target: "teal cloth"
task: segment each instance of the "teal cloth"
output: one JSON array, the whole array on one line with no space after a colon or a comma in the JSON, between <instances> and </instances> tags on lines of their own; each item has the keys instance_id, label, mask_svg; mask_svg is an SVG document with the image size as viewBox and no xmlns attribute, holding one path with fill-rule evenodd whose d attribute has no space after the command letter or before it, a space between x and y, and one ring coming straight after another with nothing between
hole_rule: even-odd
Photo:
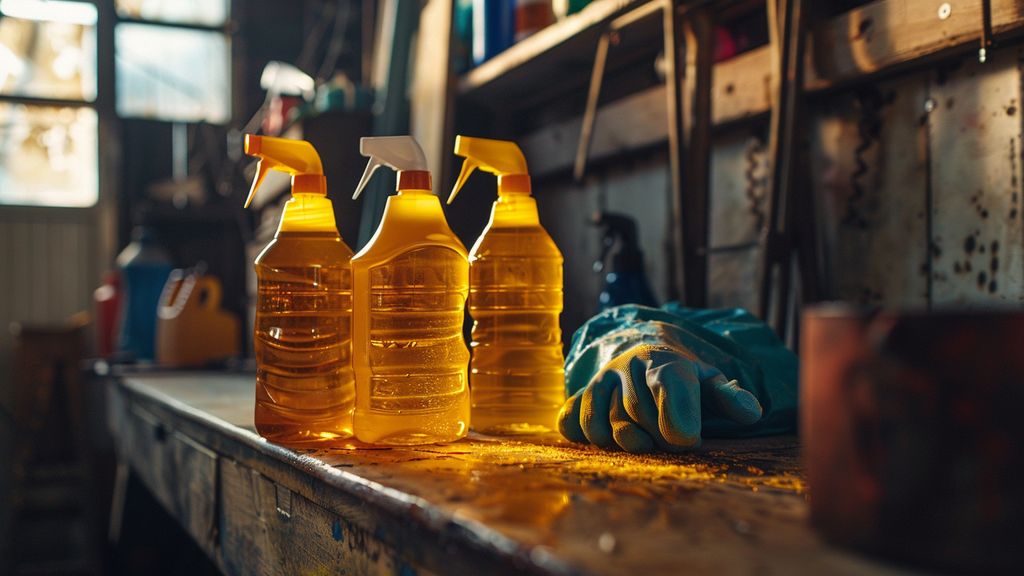
<instances>
[{"instance_id":1,"label":"teal cloth","mask_svg":"<svg viewBox=\"0 0 1024 576\"><path fill-rule=\"evenodd\" d=\"M662 387L677 387L680 380L693 383L691 392L672 396L676 404L682 396L698 406L672 406L672 419L659 414L642 422L628 422L623 426L637 425L649 432L658 448L670 450L688 448L699 443L700 437L748 437L789 433L796 429L798 388L798 363L796 355L787 349L768 326L743 309L689 309L672 302L659 309L635 305L614 307L592 318L575 333L566 362L566 383L568 400L562 414L560 427L569 440L588 441L613 449L607 420L588 412L611 410L611 425L617 436L628 437L617 445L631 451L649 451L651 439L636 443L628 439L632 431L621 429L623 419L629 421L622 409L623 397L628 408L631 388L643 388L642 395L654 394L658 412L666 412L659 401ZM737 383L760 403L760 419L749 396L736 388ZM581 427L563 425L568 421L575 422L576 415L566 414L573 410L582 415ZM612 400L600 399L602 389L624 388L608 392ZM675 441L671 427L685 428ZM633 386L635 380L644 378L646 386ZM662 370L667 363L676 367Z\"/></svg>"}]
</instances>

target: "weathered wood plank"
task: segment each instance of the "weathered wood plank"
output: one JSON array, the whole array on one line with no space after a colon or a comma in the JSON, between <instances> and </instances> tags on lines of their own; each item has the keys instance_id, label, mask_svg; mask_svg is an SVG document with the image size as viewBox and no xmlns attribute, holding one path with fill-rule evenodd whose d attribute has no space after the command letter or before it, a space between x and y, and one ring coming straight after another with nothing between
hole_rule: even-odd
<instances>
[{"instance_id":1,"label":"weathered wood plank","mask_svg":"<svg viewBox=\"0 0 1024 576\"><path fill-rule=\"evenodd\" d=\"M716 64L713 71L712 102L712 115L714 124L719 125L739 121L766 113L771 107L771 59L769 47L764 46Z\"/></svg>"},{"instance_id":2,"label":"weathered wood plank","mask_svg":"<svg viewBox=\"0 0 1024 576\"><path fill-rule=\"evenodd\" d=\"M928 188L927 130L922 121L927 94L927 74L921 73L900 80L865 86L854 93L836 95L820 102L811 124L811 173L822 243L828 264L828 273L834 284L832 297L866 304L923 308L928 302L927 252L928 238L927 206Z\"/></svg>"},{"instance_id":3,"label":"weathered wood plank","mask_svg":"<svg viewBox=\"0 0 1024 576\"><path fill-rule=\"evenodd\" d=\"M791 438L711 443L701 452L672 456L634 456L569 445L555 436L506 440L477 436L454 444L401 449L334 449L301 454L264 442L251 432L251 422L233 425L217 416L220 411L231 419L252 407L251 377L163 376L132 377L113 388L124 397L122 423L134 418L140 407L168 427L219 454L218 562L228 574L313 572L393 573L406 567L443 573L631 573L734 572L855 574L890 570L823 545L808 529L796 447ZM123 442L122 449L140 446Z\"/></svg>"},{"instance_id":4,"label":"weathered wood plank","mask_svg":"<svg viewBox=\"0 0 1024 576\"><path fill-rule=\"evenodd\" d=\"M599 109L596 116L589 158L593 161L615 154L641 149L667 141L667 103L664 85L623 98ZM556 123L521 138L520 142L532 175L540 176L569 169L573 164L581 132L582 120L582 116Z\"/></svg>"},{"instance_id":5,"label":"weathered wood plank","mask_svg":"<svg viewBox=\"0 0 1024 576\"><path fill-rule=\"evenodd\" d=\"M1024 250L1021 202L1021 90L1020 49L998 51L988 64L980 65L974 58L965 58L961 65L938 68L933 74L930 98L934 108L927 118L932 157L933 227L931 258L933 302L937 305L983 306L1005 304L1018 305L1024 301Z\"/></svg>"},{"instance_id":6,"label":"weathered wood plank","mask_svg":"<svg viewBox=\"0 0 1024 576\"><path fill-rule=\"evenodd\" d=\"M982 17L980 1L945 3L950 7L947 18L940 8L944 3L921 0L880 0L856 9L823 23L811 33L809 54L812 59L809 71L808 86L818 88L836 84L958 47L962 47L980 38ZM993 32L999 35L1019 34L1024 23L1024 3L1019 0L991 0Z\"/></svg>"},{"instance_id":7,"label":"weathered wood plank","mask_svg":"<svg viewBox=\"0 0 1024 576\"><path fill-rule=\"evenodd\" d=\"M226 460L220 464L222 483L223 531L215 558L227 574L346 574L358 575L431 574L422 568L409 565L376 538L341 515L326 509L276 483L267 477L236 461Z\"/></svg>"},{"instance_id":8,"label":"weathered wood plank","mask_svg":"<svg viewBox=\"0 0 1024 576\"><path fill-rule=\"evenodd\" d=\"M216 453L203 446L180 432L173 432L170 436L171 461L172 465L171 473L174 479L172 495L175 507L175 514L187 532L204 552L211 556L215 553L218 525L216 513L216 501L218 477L218 459Z\"/></svg>"}]
</instances>

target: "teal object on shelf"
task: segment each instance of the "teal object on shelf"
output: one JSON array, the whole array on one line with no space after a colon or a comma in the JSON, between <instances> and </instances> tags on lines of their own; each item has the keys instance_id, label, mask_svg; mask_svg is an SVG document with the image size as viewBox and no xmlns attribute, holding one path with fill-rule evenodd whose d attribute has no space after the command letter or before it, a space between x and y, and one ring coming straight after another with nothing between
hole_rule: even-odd
<instances>
[{"instance_id":1,"label":"teal object on shelf","mask_svg":"<svg viewBox=\"0 0 1024 576\"><path fill-rule=\"evenodd\" d=\"M578 12L582 10L591 3L591 0L553 0L553 8L556 16L560 19Z\"/></svg>"}]
</instances>

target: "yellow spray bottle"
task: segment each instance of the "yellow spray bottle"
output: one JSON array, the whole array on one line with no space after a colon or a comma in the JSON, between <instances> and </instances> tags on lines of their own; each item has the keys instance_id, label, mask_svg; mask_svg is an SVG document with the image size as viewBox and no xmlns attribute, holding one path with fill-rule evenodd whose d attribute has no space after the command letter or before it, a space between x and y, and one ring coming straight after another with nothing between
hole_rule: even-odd
<instances>
[{"instance_id":1,"label":"yellow spray bottle","mask_svg":"<svg viewBox=\"0 0 1024 576\"><path fill-rule=\"evenodd\" d=\"M254 344L257 363L255 425L260 435L272 441L292 445L324 442L352 435L352 415L354 407L354 381L350 363L351 289L351 250L342 240L337 229L331 202L326 196L326 182L318 154L310 142L245 135L245 153L261 159L245 205L249 205L269 169L292 174L292 197L285 205L276 235L255 260L258 288Z\"/></svg>"},{"instance_id":2,"label":"yellow spray bottle","mask_svg":"<svg viewBox=\"0 0 1024 576\"><path fill-rule=\"evenodd\" d=\"M468 288L469 267L465 247L449 228L439 200L431 191L431 179L422 150L411 136L361 138L360 153L370 158L353 198L357 198L376 169L382 164L398 171L397 194L389 197L378 229L365 247L352 260L354 287L353 314L353 366L356 378L355 436L362 442L380 444L405 445L452 441L467 435L470 413L467 371L469 356L462 331Z\"/></svg>"},{"instance_id":3,"label":"yellow spray bottle","mask_svg":"<svg viewBox=\"0 0 1024 576\"><path fill-rule=\"evenodd\" d=\"M563 307L563 256L540 222L525 159L515 142L457 136L454 153L466 158L448 201L452 201L476 168L498 176L498 199L493 205L489 222L470 252L471 271L469 309L473 319L471 377L473 428L490 433L516 433L554 430L557 416L565 395L563 359L559 316Z\"/></svg>"}]
</instances>

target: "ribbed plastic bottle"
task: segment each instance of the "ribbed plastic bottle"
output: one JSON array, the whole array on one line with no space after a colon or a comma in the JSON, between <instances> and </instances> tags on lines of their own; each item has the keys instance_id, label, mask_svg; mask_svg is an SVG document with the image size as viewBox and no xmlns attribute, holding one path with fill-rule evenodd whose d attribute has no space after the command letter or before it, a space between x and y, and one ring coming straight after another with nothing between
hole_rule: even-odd
<instances>
[{"instance_id":1,"label":"ribbed plastic bottle","mask_svg":"<svg viewBox=\"0 0 1024 576\"><path fill-rule=\"evenodd\" d=\"M469 311L473 319L471 377L473 428L488 433L523 433L555 430L557 414L565 398L564 370L559 316L563 308L563 256L540 222L525 159L514 142L457 136L454 153L467 159L448 200L450 204L472 172L477 168L498 176L498 199L493 205L489 222L471 250Z\"/></svg>"},{"instance_id":2,"label":"ribbed plastic bottle","mask_svg":"<svg viewBox=\"0 0 1024 576\"><path fill-rule=\"evenodd\" d=\"M309 142L245 135L245 153L261 159L246 202L247 208L267 172L272 169L292 174L292 197L285 205L276 235L255 260L258 289L254 344L257 363L255 425L260 435L274 442L290 445L316 444L351 437L354 402L354 381L351 366L351 249L342 241L336 226L331 201L326 198L326 182L318 154Z\"/></svg>"},{"instance_id":3,"label":"ribbed plastic bottle","mask_svg":"<svg viewBox=\"0 0 1024 576\"><path fill-rule=\"evenodd\" d=\"M353 331L353 366L356 378L355 436L364 443L406 445L454 441L468 434L470 413L468 379L469 353L463 337L464 310L469 288L469 268L466 249L447 224L439 199L431 192L431 179L422 150L411 136L365 138L361 139L360 152L370 160L353 197L358 197L375 170L382 164L398 171L397 194L388 197L380 225L368 243L352 260L354 286Z\"/></svg>"}]
</instances>

